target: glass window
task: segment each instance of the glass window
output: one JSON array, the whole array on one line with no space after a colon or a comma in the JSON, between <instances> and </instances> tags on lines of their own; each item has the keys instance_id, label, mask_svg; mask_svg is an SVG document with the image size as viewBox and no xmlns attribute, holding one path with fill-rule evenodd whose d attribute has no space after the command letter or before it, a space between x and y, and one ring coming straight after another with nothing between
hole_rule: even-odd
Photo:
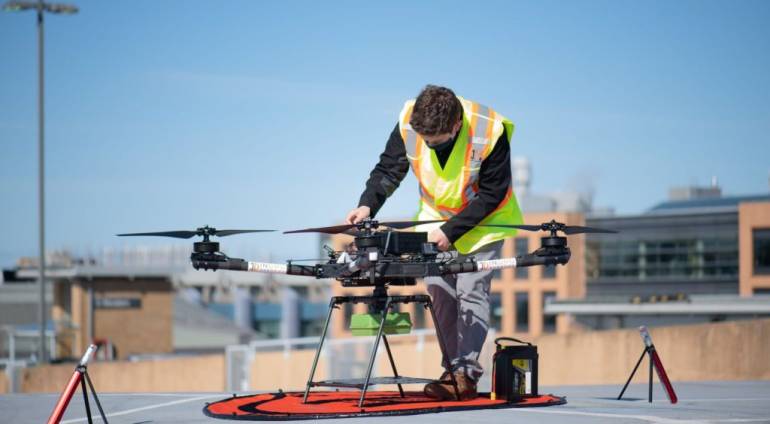
<instances>
[{"instance_id":1,"label":"glass window","mask_svg":"<svg viewBox=\"0 0 770 424\"><path fill-rule=\"evenodd\" d=\"M770 274L770 229L757 229L753 231L753 264L754 274L760 274L765 275Z\"/></svg>"},{"instance_id":2,"label":"glass window","mask_svg":"<svg viewBox=\"0 0 770 424\"><path fill-rule=\"evenodd\" d=\"M528 240L527 238L516 238L514 248L515 246L515 256L523 255L529 253ZM515 270L515 279L528 279L528 267L516 267Z\"/></svg>"},{"instance_id":3,"label":"glass window","mask_svg":"<svg viewBox=\"0 0 770 424\"><path fill-rule=\"evenodd\" d=\"M677 238L673 235L669 238L626 241L586 240L586 272L589 279L609 277L641 280L671 278L694 280L701 279L738 277L738 244L737 237L730 235L712 235L688 238Z\"/></svg>"},{"instance_id":4,"label":"glass window","mask_svg":"<svg viewBox=\"0 0 770 424\"><path fill-rule=\"evenodd\" d=\"M255 321L254 326L255 330L263 334L268 338L280 338L280 320L261 320L259 321Z\"/></svg>"},{"instance_id":5,"label":"glass window","mask_svg":"<svg viewBox=\"0 0 770 424\"><path fill-rule=\"evenodd\" d=\"M525 292L515 294L516 318L516 332L529 332L529 295Z\"/></svg>"},{"instance_id":6,"label":"glass window","mask_svg":"<svg viewBox=\"0 0 770 424\"><path fill-rule=\"evenodd\" d=\"M556 332L556 315L544 315L543 322L543 332ZM556 299L556 293L550 291L543 293L543 310L545 310L545 305L550 301Z\"/></svg>"},{"instance_id":7,"label":"glass window","mask_svg":"<svg viewBox=\"0 0 770 424\"><path fill-rule=\"evenodd\" d=\"M490 312L490 316L489 327L493 328L499 332L501 329L501 325L503 314L503 310L501 300L501 293L490 293L489 302Z\"/></svg>"},{"instance_id":8,"label":"glass window","mask_svg":"<svg viewBox=\"0 0 770 424\"><path fill-rule=\"evenodd\" d=\"M324 321L320 320L302 320L300 324L300 336L303 337L320 336L322 332L323 328Z\"/></svg>"},{"instance_id":9,"label":"glass window","mask_svg":"<svg viewBox=\"0 0 770 424\"><path fill-rule=\"evenodd\" d=\"M554 265L550 265L548 266L544 266L540 269L542 269L542 277L545 279L552 279L556 277L556 266Z\"/></svg>"}]
</instances>

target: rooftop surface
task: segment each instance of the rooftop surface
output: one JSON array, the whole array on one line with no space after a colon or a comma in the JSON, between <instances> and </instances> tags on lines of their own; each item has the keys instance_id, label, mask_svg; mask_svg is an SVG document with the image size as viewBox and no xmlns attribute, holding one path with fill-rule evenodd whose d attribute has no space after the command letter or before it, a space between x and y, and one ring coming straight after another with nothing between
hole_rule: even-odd
<instances>
[{"instance_id":1,"label":"rooftop surface","mask_svg":"<svg viewBox=\"0 0 770 424\"><path fill-rule=\"evenodd\" d=\"M567 397L567 405L539 408L526 408L449 412L413 416L333 419L322 421L326 423L395 423L407 421L423 424L442 423L528 423L654 423L667 424L690 423L770 423L770 381L750 382L717 382L673 383L679 399L679 404L671 406L657 381L654 390L654 403L647 403L647 385L631 385L621 401L615 400L623 385L601 386L545 386L540 391ZM106 393L99 396L110 423L223 423L232 421L206 417L202 412L205 403L231 397L229 393L198 393L120 394ZM0 423L43 423L48 418L58 398L58 394L16 394L0 396ZM76 393L61 423L66 424L87 422L82 394ZM92 401L91 408L98 414ZM98 391L98 380L95 385ZM94 422L102 422L95 418Z\"/></svg>"}]
</instances>

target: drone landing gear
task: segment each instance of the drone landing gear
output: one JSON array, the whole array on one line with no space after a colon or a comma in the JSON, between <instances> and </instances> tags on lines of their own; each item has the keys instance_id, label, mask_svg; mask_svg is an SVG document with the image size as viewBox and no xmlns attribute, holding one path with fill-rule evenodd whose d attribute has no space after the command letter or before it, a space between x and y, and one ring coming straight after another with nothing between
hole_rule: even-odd
<instances>
[{"instance_id":1,"label":"drone landing gear","mask_svg":"<svg viewBox=\"0 0 770 424\"><path fill-rule=\"evenodd\" d=\"M418 378L399 376L388 341L384 333L384 329L387 314L394 305L400 303L406 304L413 303L422 304L424 308L428 309L434 324L437 322L431 300L428 295L388 296L386 287L378 286L372 296L336 296L331 299L327 318L313 362L303 398L303 404L307 402L311 387L336 387L355 388L361 390L358 407L363 408L364 401L369 387L373 385L393 384L397 385L400 395L404 398L403 384L425 384L437 381L432 379ZM377 334L370 355L365 379L348 379L317 381L313 381L317 365L334 309L340 304L355 304L364 303L381 314L381 318ZM380 339L383 340L394 377L371 377ZM445 342L438 325L435 325L437 339L445 365L449 364ZM449 373L456 397L459 399L459 390L453 373Z\"/></svg>"}]
</instances>

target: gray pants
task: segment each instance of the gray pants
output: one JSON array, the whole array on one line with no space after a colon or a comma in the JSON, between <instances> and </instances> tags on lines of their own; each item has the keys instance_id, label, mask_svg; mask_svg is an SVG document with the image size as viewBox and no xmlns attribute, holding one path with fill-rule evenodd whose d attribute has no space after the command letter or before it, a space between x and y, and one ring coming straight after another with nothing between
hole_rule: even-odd
<instances>
[{"instance_id":1,"label":"gray pants","mask_svg":"<svg viewBox=\"0 0 770 424\"><path fill-rule=\"evenodd\" d=\"M439 277L426 277L425 282L434 306L438 325L446 344L447 352L451 365L452 371L462 371L477 382L484 372L478 360L482 348L488 332L490 311L489 304L489 295L493 270ZM503 240L483 246L471 254L478 260L500 259Z\"/></svg>"}]
</instances>

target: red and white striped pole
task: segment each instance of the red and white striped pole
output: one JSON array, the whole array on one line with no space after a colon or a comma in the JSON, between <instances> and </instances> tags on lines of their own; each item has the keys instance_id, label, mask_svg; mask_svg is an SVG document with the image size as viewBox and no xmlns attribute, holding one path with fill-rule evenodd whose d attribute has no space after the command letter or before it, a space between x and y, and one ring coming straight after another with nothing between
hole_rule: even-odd
<instances>
[{"instance_id":1,"label":"red and white striped pole","mask_svg":"<svg viewBox=\"0 0 770 424\"><path fill-rule=\"evenodd\" d=\"M72 397L76 391L84 376L84 370L90 360L93 356L97 349L97 345L90 345L75 369L69 381L61 395L50 417L47 422L49 424L58 424L60 421Z\"/></svg>"}]
</instances>

